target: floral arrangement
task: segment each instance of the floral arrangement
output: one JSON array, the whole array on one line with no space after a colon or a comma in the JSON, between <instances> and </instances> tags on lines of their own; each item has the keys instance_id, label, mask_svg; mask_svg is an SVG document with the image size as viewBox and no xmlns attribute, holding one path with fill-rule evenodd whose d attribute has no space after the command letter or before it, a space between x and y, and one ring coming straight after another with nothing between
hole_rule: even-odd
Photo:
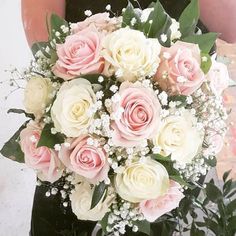
<instances>
[{"instance_id":1,"label":"floral arrangement","mask_svg":"<svg viewBox=\"0 0 236 236\"><path fill-rule=\"evenodd\" d=\"M113 235L125 234L128 228L135 232L140 231L150 235L150 224L176 208L185 196L185 190L197 188L199 179L215 164L215 155L221 150L226 129L227 113L223 105L222 92L228 86L229 78L226 66L218 61L212 49L217 37L216 33L203 34L197 25L199 16L198 1L192 0L180 17L178 22L169 16L158 1L145 10L135 8L129 3L120 16L111 16L111 6L107 5L106 12L93 15L88 9L85 13L87 19L72 25L55 15L51 16L49 31L49 41L37 43L32 48L35 58L23 76L27 82L24 95L25 110L12 109L8 112L23 113L30 118L0 150L3 155L25 163L36 171L40 183L49 182L47 196L61 194L64 207L70 207L79 220L99 221L104 234ZM57 186L63 181L63 190L59 190Z\"/></svg>"}]
</instances>

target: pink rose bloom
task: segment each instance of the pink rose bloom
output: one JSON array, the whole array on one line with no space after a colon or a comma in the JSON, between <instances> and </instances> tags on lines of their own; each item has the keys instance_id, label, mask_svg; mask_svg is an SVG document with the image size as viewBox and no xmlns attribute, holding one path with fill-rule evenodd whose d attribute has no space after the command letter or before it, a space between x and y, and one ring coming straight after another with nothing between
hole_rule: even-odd
<instances>
[{"instance_id":1,"label":"pink rose bloom","mask_svg":"<svg viewBox=\"0 0 236 236\"><path fill-rule=\"evenodd\" d=\"M61 176L64 168L62 164L59 159L56 151L44 146L37 148L37 144L40 138L41 130L42 130L40 126L34 122L30 122L25 129L22 130L20 134L20 143L22 151L23 151L26 165L36 170L38 175L38 178L43 181L48 181L52 183L58 180Z\"/></svg>"},{"instance_id":2,"label":"pink rose bloom","mask_svg":"<svg viewBox=\"0 0 236 236\"><path fill-rule=\"evenodd\" d=\"M60 158L67 168L76 173L86 178L90 182L94 184L104 180L108 177L109 165L107 159L107 154L104 149L100 146L96 147L95 145L89 145L87 139L91 137L84 135L78 138L70 140L70 145L71 146L67 147L63 145L61 150L59 153Z\"/></svg>"},{"instance_id":3,"label":"pink rose bloom","mask_svg":"<svg viewBox=\"0 0 236 236\"><path fill-rule=\"evenodd\" d=\"M144 216L147 221L152 222L153 222L161 216L165 214L178 207L180 202L184 197L183 193L180 190L181 186L176 182L174 181L170 181L170 187L168 191L165 195L158 197L157 199L147 200L140 203L140 209Z\"/></svg>"},{"instance_id":4,"label":"pink rose bloom","mask_svg":"<svg viewBox=\"0 0 236 236\"><path fill-rule=\"evenodd\" d=\"M67 37L64 44L57 44L57 51L58 59L52 70L55 75L65 80L69 80L84 74L102 73L104 66L104 59L100 56L101 46L101 40L103 35L97 31L95 27L89 27L79 32L79 33L68 36Z\"/></svg>"},{"instance_id":5,"label":"pink rose bloom","mask_svg":"<svg viewBox=\"0 0 236 236\"><path fill-rule=\"evenodd\" d=\"M229 86L229 79L230 81L228 70L226 65L222 63L218 62L213 58L211 68L206 77L209 82L210 82L210 86L214 94L220 96L225 89Z\"/></svg>"},{"instance_id":6,"label":"pink rose bloom","mask_svg":"<svg viewBox=\"0 0 236 236\"><path fill-rule=\"evenodd\" d=\"M114 17L115 18L110 18L109 15L110 14L106 12L104 13L99 13L91 16L87 18L83 21L73 24L72 25L72 33L77 33L92 25L96 27L99 31L106 33L112 32L118 28L118 26L120 23L118 19Z\"/></svg>"},{"instance_id":7,"label":"pink rose bloom","mask_svg":"<svg viewBox=\"0 0 236 236\"><path fill-rule=\"evenodd\" d=\"M119 101L113 104L113 111L114 121L112 125L113 130L112 139L115 146L130 147L137 146L147 139L151 139L155 136L160 124L160 118L161 106L157 97L153 90L149 88L142 87L141 83L137 82L135 83L127 82L123 82L120 87L119 93L120 97Z\"/></svg>"},{"instance_id":8,"label":"pink rose bloom","mask_svg":"<svg viewBox=\"0 0 236 236\"><path fill-rule=\"evenodd\" d=\"M199 46L197 44L193 44L179 41L177 41L174 45L169 48L165 48L162 53L162 59L154 79L158 82L162 89L172 94L177 94L190 95L200 87L203 82L205 77L203 72L200 67L201 63L201 59Z\"/></svg>"}]
</instances>

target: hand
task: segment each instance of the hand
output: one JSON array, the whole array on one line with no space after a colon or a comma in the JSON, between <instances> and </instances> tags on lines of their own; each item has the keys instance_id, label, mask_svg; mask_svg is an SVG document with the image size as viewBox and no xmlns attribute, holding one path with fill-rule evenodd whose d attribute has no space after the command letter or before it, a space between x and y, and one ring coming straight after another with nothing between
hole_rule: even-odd
<instances>
[{"instance_id":1,"label":"hand","mask_svg":"<svg viewBox=\"0 0 236 236\"><path fill-rule=\"evenodd\" d=\"M65 16L65 0L36 0L38 1L32 0L21 0L22 18L23 23L25 32L29 46L32 46L33 43L39 41L47 41L48 39L48 34L46 24L46 18L48 14L49 18L52 12L55 13L60 16L63 17Z\"/></svg>"},{"instance_id":2,"label":"hand","mask_svg":"<svg viewBox=\"0 0 236 236\"><path fill-rule=\"evenodd\" d=\"M221 33L219 37L226 41L231 43L236 42L236 0L200 0L201 18L202 21L210 31L217 32Z\"/></svg>"}]
</instances>

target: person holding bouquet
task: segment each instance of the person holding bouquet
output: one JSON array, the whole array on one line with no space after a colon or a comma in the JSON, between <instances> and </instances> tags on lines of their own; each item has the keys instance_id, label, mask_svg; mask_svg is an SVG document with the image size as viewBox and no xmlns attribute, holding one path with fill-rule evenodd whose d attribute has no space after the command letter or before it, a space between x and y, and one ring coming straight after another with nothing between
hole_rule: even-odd
<instances>
[{"instance_id":1,"label":"person holding bouquet","mask_svg":"<svg viewBox=\"0 0 236 236\"><path fill-rule=\"evenodd\" d=\"M119 15L126 6L128 1L124 0L101 0L98 5L97 1L91 0L41 0L36 2L32 0L22 0L22 16L25 32L30 47L36 42L45 41L48 39L47 26L44 20L52 14L50 13L55 13L70 22L74 22L83 21L86 17L86 10L88 14L95 14L107 10L112 13L110 14ZM60 208L60 199L55 196L49 200L50 199L45 198L45 191L44 186L39 186L36 190L32 220L31 236L37 236L48 235L57 236L57 229L64 230L66 236L66 230L72 226L81 230L85 227L90 234L96 224L88 221L86 222L79 221L73 214L71 210L66 210L65 214ZM236 2L232 0L200 0L201 20L203 24L200 28L218 32L221 32L220 37L228 42L232 42L236 41L236 16L233 14L236 9ZM163 6L171 17L178 19L181 13L189 3L189 0L180 1L176 0L160 0ZM136 7L140 7L143 9L149 6L153 2L150 0L141 0L140 2L133 0L130 2ZM203 78L203 72L199 77ZM59 67L57 73L61 72Z\"/></svg>"}]
</instances>

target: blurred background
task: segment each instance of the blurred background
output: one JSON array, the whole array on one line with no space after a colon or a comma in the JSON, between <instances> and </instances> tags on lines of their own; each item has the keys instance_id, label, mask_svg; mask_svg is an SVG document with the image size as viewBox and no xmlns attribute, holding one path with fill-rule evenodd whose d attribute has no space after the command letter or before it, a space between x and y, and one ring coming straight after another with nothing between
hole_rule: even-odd
<instances>
[{"instance_id":1,"label":"blurred background","mask_svg":"<svg viewBox=\"0 0 236 236\"><path fill-rule=\"evenodd\" d=\"M5 71L16 67L20 70L29 64L31 58L31 54L26 41L21 20L20 0L0 0L0 18L1 26L0 49L0 149L5 141L9 139L17 129L24 122L24 117L20 115L7 114L7 110L11 107L22 107L22 89L18 89L13 93L9 95L10 91L14 90L15 88L10 87L8 82L4 82L10 79L10 73ZM0 155L0 235L9 236L25 236L29 234L31 212L35 186L35 175L33 171L27 168L24 164L20 164L4 158ZM4 100L7 95L8 99Z\"/></svg>"},{"instance_id":2,"label":"blurred background","mask_svg":"<svg viewBox=\"0 0 236 236\"><path fill-rule=\"evenodd\" d=\"M13 93L10 92L16 88L10 87L8 82L11 75L9 71L16 67L20 72L27 66L32 58L31 53L28 47L24 33L21 18L20 0L0 0L0 18L1 26L0 49L0 149L5 141L9 139L17 129L24 121L24 116L13 114L7 114L7 110L10 108L22 107L22 89L18 89ZM30 224L31 212L35 186L35 174L23 164L19 164L0 156L0 235L9 236L20 236L28 235ZM218 164L214 175L220 177L227 170L232 169L231 176L236 179L236 88L229 88L225 94L225 101L229 109L232 108L229 121L229 129L225 144L224 150L220 154L218 158ZM230 73L232 79L236 80L236 44L230 44L218 39L218 53L222 56L227 57L228 65Z\"/></svg>"}]
</instances>

